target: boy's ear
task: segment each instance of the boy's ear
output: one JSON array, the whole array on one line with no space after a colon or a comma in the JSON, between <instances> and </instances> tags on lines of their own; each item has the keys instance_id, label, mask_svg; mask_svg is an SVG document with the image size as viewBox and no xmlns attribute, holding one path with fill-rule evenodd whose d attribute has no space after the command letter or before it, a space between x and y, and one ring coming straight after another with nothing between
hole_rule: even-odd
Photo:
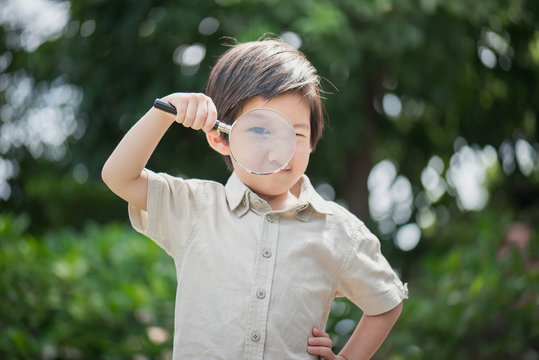
<instances>
[{"instance_id":1,"label":"boy's ear","mask_svg":"<svg viewBox=\"0 0 539 360\"><path fill-rule=\"evenodd\" d=\"M230 148L228 142L221 137L219 132L216 130L205 133L206 137L206 138L210 146L211 147L216 151L222 155L228 156L232 153L230 153Z\"/></svg>"}]
</instances>

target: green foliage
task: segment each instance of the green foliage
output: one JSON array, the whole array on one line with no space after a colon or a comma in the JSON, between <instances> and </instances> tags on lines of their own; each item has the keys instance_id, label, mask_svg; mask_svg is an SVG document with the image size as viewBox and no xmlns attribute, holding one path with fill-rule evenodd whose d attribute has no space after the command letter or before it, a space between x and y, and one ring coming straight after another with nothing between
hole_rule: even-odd
<instances>
[{"instance_id":1,"label":"green foliage","mask_svg":"<svg viewBox=\"0 0 539 360\"><path fill-rule=\"evenodd\" d=\"M0 357L4 359L27 359L32 358L55 359L91 358L98 359L123 359L142 354L150 358L159 358L172 350L173 304L175 293L175 268L170 258L160 249L150 241L123 226L111 225L104 227L90 225L81 233L65 230L49 233L41 239L25 234L27 219L2 216L0 222L0 289L3 298L0 304Z\"/></svg>"},{"instance_id":2,"label":"green foliage","mask_svg":"<svg viewBox=\"0 0 539 360\"><path fill-rule=\"evenodd\" d=\"M539 331L539 314L537 310L537 299L539 295L539 266L537 234L524 249L513 248L505 254L503 240L498 236L511 225L511 211L498 214L487 211L480 215L454 224L457 229L443 236L455 244L442 253L431 253L422 260L421 277L417 284L418 297L410 302L410 310L405 313L400 329L415 329L417 340L407 344L408 348L414 345L420 350L417 356L404 358L427 358L435 352L439 358L482 359L502 358L507 359L521 359L527 356L532 358L538 355ZM467 241L456 237L460 234L468 234ZM390 342L395 343L399 341L398 334ZM407 340L405 336L400 340Z\"/></svg>"}]
</instances>

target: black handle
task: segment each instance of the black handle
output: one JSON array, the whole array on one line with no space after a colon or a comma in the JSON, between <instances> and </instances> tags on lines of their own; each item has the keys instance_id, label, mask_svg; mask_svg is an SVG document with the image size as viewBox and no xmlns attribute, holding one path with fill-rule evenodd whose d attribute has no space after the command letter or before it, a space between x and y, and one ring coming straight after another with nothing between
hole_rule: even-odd
<instances>
[{"instance_id":1,"label":"black handle","mask_svg":"<svg viewBox=\"0 0 539 360\"><path fill-rule=\"evenodd\" d=\"M158 109L169 113L175 115L177 114L177 111L175 107L169 103L161 100L157 98L156 100L155 98L154 104L153 106Z\"/></svg>"}]
</instances>

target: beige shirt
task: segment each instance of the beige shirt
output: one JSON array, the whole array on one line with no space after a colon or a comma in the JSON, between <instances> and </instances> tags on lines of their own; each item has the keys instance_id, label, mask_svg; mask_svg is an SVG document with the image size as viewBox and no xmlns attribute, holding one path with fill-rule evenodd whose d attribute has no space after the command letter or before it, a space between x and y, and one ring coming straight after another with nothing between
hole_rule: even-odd
<instances>
[{"instance_id":1,"label":"beige shirt","mask_svg":"<svg viewBox=\"0 0 539 360\"><path fill-rule=\"evenodd\" d=\"M335 203L323 200L315 191L305 175L302 180L301 192L297 206L286 211L272 211L268 204L249 189L233 173L225 186L215 182L194 179L186 180L146 170L149 177L147 212L130 206L129 211L133 227L152 239L174 259L178 282L175 309L174 359L316 359L306 352L307 342L313 327L324 329L334 298L345 296L369 315L380 314L393 308L407 297L407 290L381 253L379 240L353 215Z\"/></svg>"}]
</instances>

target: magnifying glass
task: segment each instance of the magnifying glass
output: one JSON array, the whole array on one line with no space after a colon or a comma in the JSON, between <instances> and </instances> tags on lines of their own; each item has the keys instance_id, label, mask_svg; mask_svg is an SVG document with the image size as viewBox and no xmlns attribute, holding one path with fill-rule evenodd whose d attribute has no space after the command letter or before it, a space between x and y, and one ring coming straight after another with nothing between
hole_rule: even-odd
<instances>
[{"instance_id":1,"label":"magnifying glass","mask_svg":"<svg viewBox=\"0 0 539 360\"><path fill-rule=\"evenodd\" d=\"M286 167L294 154L296 145L296 137L294 128L290 121L281 112L268 108L256 108L246 112L236 119L232 125L217 121L213 129L229 134L229 144L232 157L239 165L251 174L264 175L278 172ZM176 115L176 108L168 102L156 99L153 106L158 109Z\"/></svg>"}]
</instances>

